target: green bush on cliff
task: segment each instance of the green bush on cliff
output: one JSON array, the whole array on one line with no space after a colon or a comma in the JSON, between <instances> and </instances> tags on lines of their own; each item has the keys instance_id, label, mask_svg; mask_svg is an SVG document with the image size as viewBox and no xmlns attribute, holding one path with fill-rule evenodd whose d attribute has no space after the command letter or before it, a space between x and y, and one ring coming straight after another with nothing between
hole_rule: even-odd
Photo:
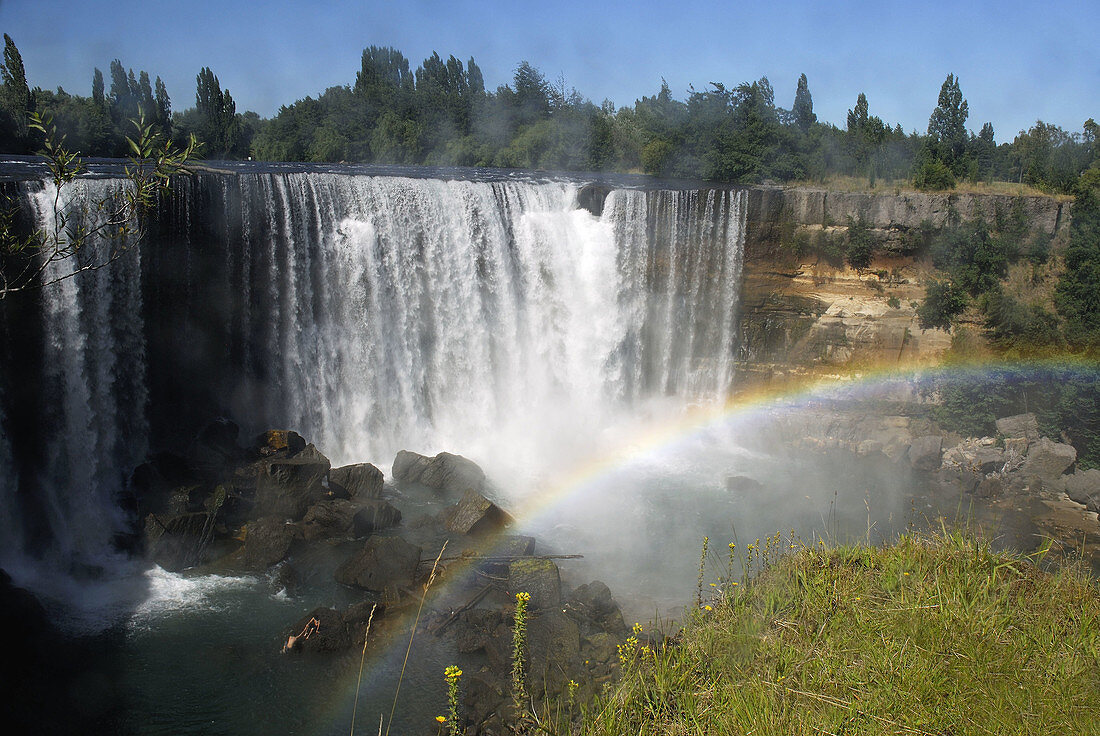
<instances>
[{"instance_id":1,"label":"green bush on cliff","mask_svg":"<svg viewBox=\"0 0 1100 736\"><path fill-rule=\"evenodd\" d=\"M1098 733L1100 682L1100 594L1095 583L1072 567L1052 573L1039 569L1045 550L1029 555L993 552L989 542L959 533L928 537L906 536L890 547L800 545L748 581L723 581L719 594L662 646L639 646L625 658L621 680L584 712L579 732L590 734L658 733L677 734L968 734Z\"/></svg>"}]
</instances>

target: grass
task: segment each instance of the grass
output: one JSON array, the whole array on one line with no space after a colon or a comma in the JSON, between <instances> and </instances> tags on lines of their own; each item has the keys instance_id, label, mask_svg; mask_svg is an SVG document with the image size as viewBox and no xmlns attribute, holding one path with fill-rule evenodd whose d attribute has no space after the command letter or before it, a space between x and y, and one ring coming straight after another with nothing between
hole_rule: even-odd
<instances>
[{"instance_id":1,"label":"grass","mask_svg":"<svg viewBox=\"0 0 1100 736\"><path fill-rule=\"evenodd\" d=\"M1045 549L1029 556L993 551L988 542L963 532L932 535L907 535L889 547L788 545L749 580L719 582L712 600L692 614L680 634L659 647L638 646L624 664L620 681L587 707L574 728L585 734L953 734L1100 734L1100 594L1095 583L1073 566L1049 572L1040 568Z\"/></svg>"}]
</instances>

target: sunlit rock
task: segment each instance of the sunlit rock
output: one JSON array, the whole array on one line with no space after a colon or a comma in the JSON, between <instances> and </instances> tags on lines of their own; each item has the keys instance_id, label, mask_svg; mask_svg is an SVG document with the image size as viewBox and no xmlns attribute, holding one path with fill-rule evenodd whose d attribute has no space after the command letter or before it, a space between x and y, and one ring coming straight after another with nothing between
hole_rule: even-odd
<instances>
[{"instance_id":1,"label":"sunlit rock","mask_svg":"<svg viewBox=\"0 0 1100 736\"><path fill-rule=\"evenodd\" d=\"M379 498L382 494L384 479L382 471L372 464L362 463L330 469L329 478L330 485L338 486L346 490L349 496L359 498Z\"/></svg>"}]
</instances>

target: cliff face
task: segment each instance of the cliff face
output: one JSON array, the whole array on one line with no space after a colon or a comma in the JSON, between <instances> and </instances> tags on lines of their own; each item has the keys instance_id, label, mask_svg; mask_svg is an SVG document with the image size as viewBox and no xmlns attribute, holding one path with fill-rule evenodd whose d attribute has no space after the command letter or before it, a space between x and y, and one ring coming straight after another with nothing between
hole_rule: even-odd
<instances>
[{"instance_id":1,"label":"cliff face","mask_svg":"<svg viewBox=\"0 0 1100 736\"><path fill-rule=\"evenodd\" d=\"M924 296L924 283L932 269L927 257L897 255L906 239L927 228L941 229L953 216L962 221L1022 207L1031 230L1055 237L1064 232L1069 220L1069 205L1053 198L971 194L913 193L873 194L826 191L822 189L760 186L749 189L741 310L739 367L743 386L798 375L829 375L892 365L935 362L950 346L951 336L943 330L920 330L915 309ZM798 255L795 241L824 236L843 237L849 220L863 220L881 247L870 268L860 273L849 267L833 267L813 253Z\"/></svg>"}]
</instances>

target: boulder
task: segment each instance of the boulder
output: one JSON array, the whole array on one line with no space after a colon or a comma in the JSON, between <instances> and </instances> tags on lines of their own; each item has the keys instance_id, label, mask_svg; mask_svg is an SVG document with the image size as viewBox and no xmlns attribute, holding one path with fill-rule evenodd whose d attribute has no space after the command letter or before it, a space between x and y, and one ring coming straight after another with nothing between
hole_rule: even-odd
<instances>
[{"instance_id":1,"label":"boulder","mask_svg":"<svg viewBox=\"0 0 1100 736\"><path fill-rule=\"evenodd\" d=\"M625 634L626 628L620 607L614 599L607 585L600 581L594 581L576 588L565 602L564 611L577 622L583 635L587 637L599 632L617 635Z\"/></svg>"},{"instance_id":2,"label":"boulder","mask_svg":"<svg viewBox=\"0 0 1100 736\"><path fill-rule=\"evenodd\" d=\"M529 610L561 610L561 584L560 575L557 565L551 560L531 558L512 561L509 566L507 589L510 595L522 592L530 593Z\"/></svg>"},{"instance_id":3,"label":"boulder","mask_svg":"<svg viewBox=\"0 0 1100 736\"><path fill-rule=\"evenodd\" d=\"M355 536L360 537L367 536L377 531L395 526L401 522L402 516L401 512L388 501L377 499L362 504L354 514L352 522L352 529Z\"/></svg>"},{"instance_id":4,"label":"boulder","mask_svg":"<svg viewBox=\"0 0 1100 736\"><path fill-rule=\"evenodd\" d=\"M231 562L247 570L259 571L264 570L284 560L297 536L293 527L285 522L283 518L276 516L268 516L247 523L244 528L244 544L231 558Z\"/></svg>"},{"instance_id":5,"label":"boulder","mask_svg":"<svg viewBox=\"0 0 1100 736\"><path fill-rule=\"evenodd\" d=\"M735 476L727 476L725 480L725 486L727 491L740 494L745 493L753 493L763 490L764 486L762 483L750 477L741 475Z\"/></svg>"},{"instance_id":6,"label":"boulder","mask_svg":"<svg viewBox=\"0 0 1100 736\"><path fill-rule=\"evenodd\" d=\"M1003 468L1005 460L1005 454L1003 450L995 446L993 438L981 438L979 439L969 439L945 451L942 457L942 467L955 466L981 473L988 473L998 471Z\"/></svg>"},{"instance_id":7,"label":"boulder","mask_svg":"<svg viewBox=\"0 0 1100 736\"><path fill-rule=\"evenodd\" d=\"M329 474L330 485L335 485L345 489L350 497L366 499L371 498L380 498L383 490L384 480L382 471L372 464L362 463L332 469Z\"/></svg>"},{"instance_id":8,"label":"boulder","mask_svg":"<svg viewBox=\"0 0 1100 736\"><path fill-rule=\"evenodd\" d=\"M367 638L367 629L368 625L372 628L379 625L386 609L385 604L366 600L349 606L342 614L343 619L348 632L355 645L361 646Z\"/></svg>"},{"instance_id":9,"label":"boulder","mask_svg":"<svg viewBox=\"0 0 1100 736\"><path fill-rule=\"evenodd\" d=\"M197 512L166 516L150 514L146 517L144 532L146 556L167 571L179 571L197 564L202 561L202 553L204 545L212 531L210 527L212 523L211 515L204 512Z\"/></svg>"},{"instance_id":10,"label":"boulder","mask_svg":"<svg viewBox=\"0 0 1100 736\"><path fill-rule=\"evenodd\" d=\"M396 598L404 587L410 586L415 579L422 549L398 537L384 537L372 536L366 542L362 550L354 554L338 567L334 574L337 582Z\"/></svg>"},{"instance_id":11,"label":"boulder","mask_svg":"<svg viewBox=\"0 0 1100 736\"><path fill-rule=\"evenodd\" d=\"M284 632L284 652L328 652L341 651L350 647L353 641L341 614L336 610L328 608L317 608L304 616Z\"/></svg>"},{"instance_id":12,"label":"boulder","mask_svg":"<svg viewBox=\"0 0 1100 736\"><path fill-rule=\"evenodd\" d=\"M475 535L499 531L512 522L512 517L479 493L471 489L466 491L458 504L447 509L442 517L447 530L460 534Z\"/></svg>"},{"instance_id":13,"label":"boulder","mask_svg":"<svg viewBox=\"0 0 1100 736\"><path fill-rule=\"evenodd\" d=\"M393 479L403 482L413 482L436 489L460 493L470 490L479 491L483 488L485 476L481 468L468 459L459 455L442 452L431 458L408 451L402 450L396 456L392 467Z\"/></svg>"},{"instance_id":14,"label":"boulder","mask_svg":"<svg viewBox=\"0 0 1100 736\"><path fill-rule=\"evenodd\" d=\"M981 479L972 493L977 497L984 498L995 498L1003 495L1005 486L1003 477L998 474L992 474Z\"/></svg>"},{"instance_id":15,"label":"boulder","mask_svg":"<svg viewBox=\"0 0 1100 736\"><path fill-rule=\"evenodd\" d=\"M908 458L911 465L914 469L922 471L932 471L941 466L942 437L935 435L927 435L913 439L908 451Z\"/></svg>"},{"instance_id":16,"label":"boulder","mask_svg":"<svg viewBox=\"0 0 1100 736\"><path fill-rule=\"evenodd\" d=\"M581 644L579 627L576 622L556 608L530 618L528 624L529 648L529 674L532 680L532 690L537 692L545 688L549 691L556 691L570 678L565 674L574 670L578 663Z\"/></svg>"},{"instance_id":17,"label":"boulder","mask_svg":"<svg viewBox=\"0 0 1100 736\"><path fill-rule=\"evenodd\" d=\"M1084 505L1091 511L1100 512L1100 470L1096 469L1080 470L1064 477L1065 490L1067 495L1073 500Z\"/></svg>"},{"instance_id":18,"label":"boulder","mask_svg":"<svg viewBox=\"0 0 1100 736\"><path fill-rule=\"evenodd\" d=\"M188 460L171 452L161 452L155 454L146 462L135 468L129 483L131 510L140 518L144 518L147 513L164 514L178 514L189 510L178 505L180 488L197 486L198 480Z\"/></svg>"},{"instance_id":19,"label":"boulder","mask_svg":"<svg viewBox=\"0 0 1100 736\"><path fill-rule=\"evenodd\" d=\"M324 499L326 494L323 482L330 469L329 460L311 445L293 456L273 458L263 463L256 476L255 502L253 510L253 516L277 515L292 520L301 519L311 504Z\"/></svg>"},{"instance_id":20,"label":"boulder","mask_svg":"<svg viewBox=\"0 0 1100 736\"><path fill-rule=\"evenodd\" d=\"M321 502L309 507L302 520L301 527L303 537L307 540L314 540L327 537L342 536L351 531L356 513L356 506L348 500L342 499L336 499Z\"/></svg>"},{"instance_id":21,"label":"boulder","mask_svg":"<svg viewBox=\"0 0 1100 736\"><path fill-rule=\"evenodd\" d=\"M983 478L981 474L969 469L958 466L952 465L942 467L934 473L935 480L941 490L948 493L972 493Z\"/></svg>"},{"instance_id":22,"label":"boulder","mask_svg":"<svg viewBox=\"0 0 1100 736\"><path fill-rule=\"evenodd\" d=\"M1035 441L1039 439L1039 428L1036 415L1032 413L1026 413L997 419L995 423L998 433L1007 438L1023 438L1029 441Z\"/></svg>"},{"instance_id":23,"label":"boulder","mask_svg":"<svg viewBox=\"0 0 1100 736\"><path fill-rule=\"evenodd\" d=\"M1070 445L1056 442L1044 437L1031 444L1021 471L1026 476L1046 481L1055 481L1076 461L1077 451Z\"/></svg>"},{"instance_id":24,"label":"boulder","mask_svg":"<svg viewBox=\"0 0 1100 736\"><path fill-rule=\"evenodd\" d=\"M268 430L257 437L253 444L253 450L257 452L263 457L279 454L286 456L292 456L302 451L307 447L307 443L298 433L288 430Z\"/></svg>"},{"instance_id":25,"label":"boulder","mask_svg":"<svg viewBox=\"0 0 1100 736\"><path fill-rule=\"evenodd\" d=\"M216 481L231 472L231 467L244 458L244 452L237 443L240 430L236 424L226 418L219 418L205 425L197 434L191 446L189 454L197 472L207 479Z\"/></svg>"}]
</instances>

